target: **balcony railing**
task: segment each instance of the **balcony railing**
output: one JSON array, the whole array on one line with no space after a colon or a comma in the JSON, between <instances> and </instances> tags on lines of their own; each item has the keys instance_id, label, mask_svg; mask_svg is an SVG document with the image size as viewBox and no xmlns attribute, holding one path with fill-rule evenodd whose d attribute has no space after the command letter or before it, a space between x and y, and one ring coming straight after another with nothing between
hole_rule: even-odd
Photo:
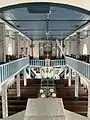
<instances>
[{"instance_id":1,"label":"balcony railing","mask_svg":"<svg viewBox=\"0 0 90 120\"><path fill-rule=\"evenodd\" d=\"M51 66L61 66L66 64L65 59L61 59L57 60L51 60Z\"/></svg>"},{"instance_id":2,"label":"balcony railing","mask_svg":"<svg viewBox=\"0 0 90 120\"><path fill-rule=\"evenodd\" d=\"M21 70L26 66L29 65L29 58L27 57L23 58L20 59L16 60L15 60L11 62L10 62L0 65L0 82L2 82L10 77L16 73Z\"/></svg>"},{"instance_id":3,"label":"balcony railing","mask_svg":"<svg viewBox=\"0 0 90 120\"><path fill-rule=\"evenodd\" d=\"M65 61L65 59L60 59L58 60L52 60L48 61L50 62L49 66L61 66L66 64ZM30 60L30 66L45 66L46 64L45 65L45 60ZM47 64L47 66L48 66L48 65Z\"/></svg>"},{"instance_id":4,"label":"balcony railing","mask_svg":"<svg viewBox=\"0 0 90 120\"><path fill-rule=\"evenodd\" d=\"M43 60L30 60L29 64L30 62L30 66L45 66L45 61Z\"/></svg>"},{"instance_id":5,"label":"balcony railing","mask_svg":"<svg viewBox=\"0 0 90 120\"><path fill-rule=\"evenodd\" d=\"M66 64L70 66L71 67L84 76L89 79L90 79L90 64L82 61L80 61L76 59L68 57L66 57Z\"/></svg>"}]
</instances>

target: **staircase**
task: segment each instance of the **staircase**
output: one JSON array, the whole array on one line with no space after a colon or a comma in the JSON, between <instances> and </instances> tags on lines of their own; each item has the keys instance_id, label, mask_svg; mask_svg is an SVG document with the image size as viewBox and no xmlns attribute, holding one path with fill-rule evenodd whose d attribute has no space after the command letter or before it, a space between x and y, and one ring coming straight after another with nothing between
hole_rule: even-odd
<instances>
[{"instance_id":1,"label":"staircase","mask_svg":"<svg viewBox=\"0 0 90 120\"><path fill-rule=\"evenodd\" d=\"M38 93L40 89L40 85L41 81L40 79L28 79L27 82L27 86L24 86L24 82L22 78L20 81L21 89L20 88L21 96L19 97L17 97L17 94L16 83L10 88L8 90L8 108L9 116L18 112L22 111L26 109L26 106L28 98L37 98L38 97ZM0 118L2 118L2 104L0 99Z\"/></svg>"},{"instance_id":2,"label":"staircase","mask_svg":"<svg viewBox=\"0 0 90 120\"><path fill-rule=\"evenodd\" d=\"M71 111L84 116L87 116L87 108L88 100L87 89L83 89L85 88L79 84L79 99L80 100L76 101L74 96L75 92L75 82L76 81L72 80L72 85L70 86L68 86L68 80L60 79L62 80L57 80L55 81L56 93L58 98L63 98L64 106L64 108Z\"/></svg>"}]
</instances>

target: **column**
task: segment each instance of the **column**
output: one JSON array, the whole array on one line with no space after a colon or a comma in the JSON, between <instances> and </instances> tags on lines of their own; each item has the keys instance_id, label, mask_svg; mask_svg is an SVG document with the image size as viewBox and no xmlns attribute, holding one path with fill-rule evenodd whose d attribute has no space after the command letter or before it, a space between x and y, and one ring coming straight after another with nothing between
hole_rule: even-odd
<instances>
[{"instance_id":1,"label":"column","mask_svg":"<svg viewBox=\"0 0 90 120\"><path fill-rule=\"evenodd\" d=\"M61 58L63 54L62 55L63 46L62 48L63 44L62 40L60 41L61 49Z\"/></svg>"},{"instance_id":2,"label":"column","mask_svg":"<svg viewBox=\"0 0 90 120\"><path fill-rule=\"evenodd\" d=\"M2 97L2 114L3 118L9 117L8 116L8 107L7 94L7 87L8 86L4 85L2 87L2 95L1 93Z\"/></svg>"},{"instance_id":3,"label":"column","mask_svg":"<svg viewBox=\"0 0 90 120\"><path fill-rule=\"evenodd\" d=\"M77 32L76 35L76 51L77 49L76 54L76 58L79 58L80 52L80 32Z\"/></svg>"},{"instance_id":4,"label":"column","mask_svg":"<svg viewBox=\"0 0 90 120\"><path fill-rule=\"evenodd\" d=\"M43 42L40 42L39 45L39 56L42 57L44 56L44 46Z\"/></svg>"},{"instance_id":5,"label":"column","mask_svg":"<svg viewBox=\"0 0 90 120\"><path fill-rule=\"evenodd\" d=\"M29 75L31 79L31 68L29 68Z\"/></svg>"},{"instance_id":6,"label":"column","mask_svg":"<svg viewBox=\"0 0 90 120\"><path fill-rule=\"evenodd\" d=\"M34 48L33 44L33 40L31 40L31 44L32 54L32 59L33 57L33 46Z\"/></svg>"},{"instance_id":7,"label":"column","mask_svg":"<svg viewBox=\"0 0 90 120\"><path fill-rule=\"evenodd\" d=\"M88 85L88 109L87 116L90 120L90 82Z\"/></svg>"},{"instance_id":8,"label":"column","mask_svg":"<svg viewBox=\"0 0 90 120\"><path fill-rule=\"evenodd\" d=\"M60 53L59 48L57 45L56 49L57 48L56 50L57 52L56 56L57 55L56 57L59 58L59 51Z\"/></svg>"},{"instance_id":9,"label":"column","mask_svg":"<svg viewBox=\"0 0 90 120\"><path fill-rule=\"evenodd\" d=\"M55 57L56 57L56 51L57 53L56 48L56 42L53 41L52 44L52 56Z\"/></svg>"},{"instance_id":10,"label":"column","mask_svg":"<svg viewBox=\"0 0 90 120\"><path fill-rule=\"evenodd\" d=\"M26 68L24 68L24 86L28 85L27 84L26 73Z\"/></svg>"},{"instance_id":11,"label":"column","mask_svg":"<svg viewBox=\"0 0 90 120\"><path fill-rule=\"evenodd\" d=\"M66 75L67 69L65 67L64 75L64 79L66 79Z\"/></svg>"},{"instance_id":12,"label":"column","mask_svg":"<svg viewBox=\"0 0 90 120\"><path fill-rule=\"evenodd\" d=\"M15 47L16 57L19 58L20 45L19 39L20 37L19 38L19 33L17 32L15 32Z\"/></svg>"},{"instance_id":13,"label":"column","mask_svg":"<svg viewBox=\"0 0 90 120\"><path fill-rule=\"evenodd\" d=\"M30 40L28 40L28 44L29 52L29 57L30 55Z\"/></svg>"},{"instance_id":14,"label":"column","mask_svg":"<svg viewBox=\"0 0 90 120\"><path fill-rule=\"evenodd\" d=\"M30 79L31 77L31 68L29 67L27 68L28 72L26 75L26 79Z\"/></svg>"},{"instance_id":15,"label":"column","mask_svg":"<svg viewBox=\"0 0 90 120\"><path fill-rule=\"evenodd\" d=\"M69 75L68 82L68 86L71 86L71 82L72 76L72 70L73 69L69 68Z\"/></svg>"},{"instance_id":16,"label":"column","mask_svg":"<svg viewBox=\"0 0 90 120\"><path fill-rule=\"evenodd\" d=\"M78 97L79 85L79 77L77 73L76 72L75 84L75 97L76 101L78 101Z\"/></svg>"},{"instance_id":17,"label":"column","mask_svg":"<svg viewBox=\"0 0 90 120\"><path fill-rule=\"evenodd\" d=\"M17 80L17 97L20 97L20 72L19 74L18 72L16 80L17 78L16 82Z\"/></svg>"},{"instance_id":18,"label":"column","mask_svg":"<svg viewBox=\"0 0 90 120\"><path fill-rule=\"evenodd\" d=\"M24 56L26 56L26 37L22 38L24 39L24 46L23 44L24 48Z\"/></svg>"},{"instance_id":19,"label":"column","mask_svg":"<svg viewBox=\"0 0 90 120\"><path fill-rule=\"evenodd\" d=\"M5 24L4 23L0 23L0 60L4 60L5 63L6 61L6 41L5 32L6 34L5 29Z\"/></svg>"}]
</instances>

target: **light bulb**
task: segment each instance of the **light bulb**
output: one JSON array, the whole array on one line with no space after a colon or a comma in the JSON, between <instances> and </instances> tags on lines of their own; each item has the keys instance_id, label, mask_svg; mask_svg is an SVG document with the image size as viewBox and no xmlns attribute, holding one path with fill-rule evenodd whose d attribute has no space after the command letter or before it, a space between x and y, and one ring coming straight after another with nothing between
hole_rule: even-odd
<instances>
[{"instance_id":1,"label":"light bulb","mask_svg":"<svg viewBox=\"0 0 90 120\"><path fill-rule=\"evenodd\" d=\"M43 89L40 89L40 93L43 93L44 92Z\"/></svg>"},{"instance_id":2,"label":"light bulb","mask_svg":"<svg viewBox=\"0 0 90 120\"><path fill-rule=\"evenodd\" d=\"M43 94L42 93L41 98L45 98L45 94Z\"/></svg>"},{"instance_id":3,"label":"light bulb","mask_svg":"<svg viewBox=\"0 0 90 120\"><path fill-rule=\"evenodd\" d=\"M50 92L53 93L54 91L54 89L50 89Z\"/></svg>"},{"instance_id":4,"label":"light bulb","mask_svg":"<svg viewBox=\"0 0 90 120\"><path fill-rule=\"evenodd\" d=\"M56 97L56 93L54 93L53 92L52 97Z\"/></svg>"}]
</instances>

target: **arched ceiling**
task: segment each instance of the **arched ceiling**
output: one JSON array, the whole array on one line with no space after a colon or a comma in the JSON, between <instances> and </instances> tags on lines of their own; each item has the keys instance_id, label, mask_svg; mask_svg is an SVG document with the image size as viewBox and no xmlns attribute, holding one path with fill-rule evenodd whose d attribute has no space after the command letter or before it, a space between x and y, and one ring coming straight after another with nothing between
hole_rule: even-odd
<instances>
[{"instance_id":1,"label":"arched ceiling","mask_svg":"<svg viewBox=\"0 0 90 120\"><path fill-rule=\"evenodd\" d=\"M43 2L51 3L64 4L73 6L78 7L84 9L88 11L90 11L90 3L88 0L86 3L86 0L4 0L0 1L0 8L4 8L2 7L6 8L4 7L10 7L8 6L14 5L26 3L34 3L38 2L38 3L42 2L45 3Z\"/></svg>"},{"instance_id":2,"label":"arched ceiling","mask_svg":"<svg viewBox=\"0 0 90 120\"><path fill-rule=\"evenodd\" d=\"M11 8L13 9L3 11L3 18L8 21L8 22L12 24L19 29L28 36L32 39L34 40L38 40L43 39L43 40L48 38L49 39L55 40L58 39L63 39L74 31L79 27L84 24L89 20L90 20L90 16L87 14L81 12L76 9L72 10L72 7L71 9L65 6L60 6L55 4L49 3L35 3L33 4L27 4L27 5L16 8Z\"/></svg>"}]
</instances>

